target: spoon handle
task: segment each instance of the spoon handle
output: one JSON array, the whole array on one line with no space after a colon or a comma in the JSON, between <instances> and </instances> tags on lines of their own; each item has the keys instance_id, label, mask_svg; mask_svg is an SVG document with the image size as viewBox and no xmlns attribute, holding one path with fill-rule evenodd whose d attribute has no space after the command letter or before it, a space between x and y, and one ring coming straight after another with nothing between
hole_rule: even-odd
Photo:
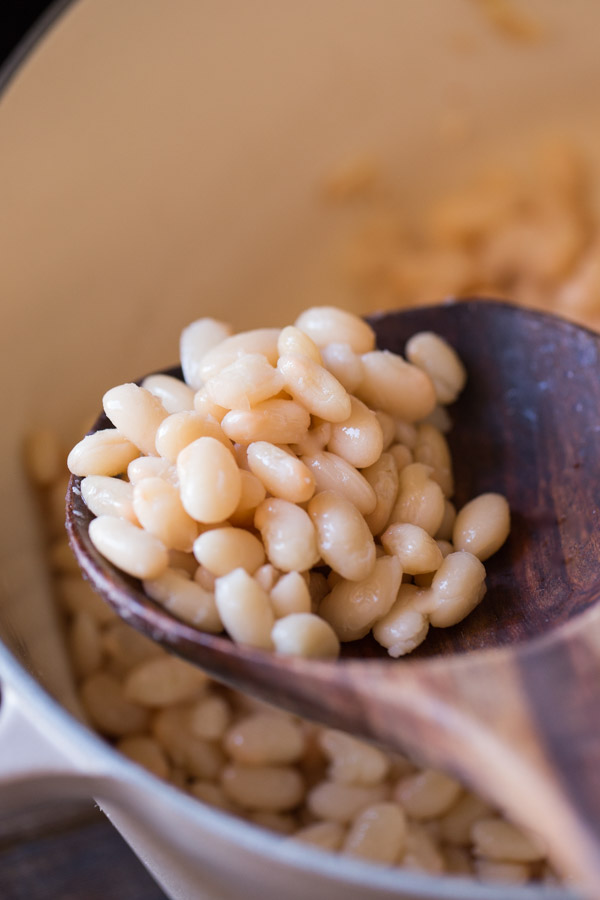
<instances>
[{"instance_id":1,"label":"spoon handle","mask_svg":"<svg viewBox=\"0 0 600 900\"><path fill-rule=\"evenodd\" d=\"M383 665L347 672L360 697L365 722L361 730L388 744L402 746L430 764L450 771L498 804L510 816L542 837L553 860L593 898L600 896L600 608L594 608L534 644L488 652L396 666Z\"/></svg>"}]
</instances>

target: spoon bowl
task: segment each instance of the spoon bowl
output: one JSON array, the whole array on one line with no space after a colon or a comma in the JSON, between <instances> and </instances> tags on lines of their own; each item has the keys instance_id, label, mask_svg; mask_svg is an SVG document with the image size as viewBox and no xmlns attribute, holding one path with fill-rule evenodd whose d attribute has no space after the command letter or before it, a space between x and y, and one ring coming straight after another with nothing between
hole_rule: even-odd
<instances>
[{"instance_id":1,"label":"spoon bowl","mask_svg":"<svg viewBox=\"0 0 600 900\"><path fill-rule=\"evenodd\" d=\"M517 820L541 833L557 863L577 877L592 897L600 892L600 716L597 711L600 682L600 527L600 335L554 317L494 301L471 300L380 315L371 319L379 347L402 353L407 339L417 331L432 330L450 341L469 373L466 390L450 411L454 426L449 437L454 462L457 506L485 490L504 493L511 507L511 534L505 546L486 563L488 592L480 606L460 624L447 629L432 629L425 643L407 658L393 661L371 637L344 646L340 661L332 662L288 658L233 644L228 638L201 633L172 616L144 594L139 582L118 571L98 554L88 538L89 513L82 499L77 478L71 478L67 500L67 527L71 543L84 574L124 620L221 680L298 713L410 753L427 764L450 771L495 801ZM102 417L95 428L108 425Z\"/></svg>"}]
</instances>

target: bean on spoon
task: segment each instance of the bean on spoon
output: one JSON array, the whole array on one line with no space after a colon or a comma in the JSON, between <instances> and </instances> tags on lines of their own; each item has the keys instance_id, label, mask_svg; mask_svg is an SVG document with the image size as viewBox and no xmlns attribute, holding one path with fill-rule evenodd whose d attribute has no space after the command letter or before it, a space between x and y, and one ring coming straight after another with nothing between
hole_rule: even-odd
<instances>
[{"instance_id":1,"label":"bean on spoon","mask_svg":"<svg viewBox=\"0 0 600 900\"><path fill-rule=\"evenodd\" d=\"M301 714L409 753L428 765L450 772L497 803L515 819L542 835L556 864L577 878L591 898L600 892L600 608L597 602L600 585L600 335L556 318L497 302L475 300L385 314L370 319L380 347L402 353L406 339L419 330L434 330L454 346L468 370L468 386L451 412L455 426L449 437L455 467L457 505L486 490L504 493L511 507L512 527L508 542L488 563L488 592L482 604L458 626L432 631L424 644L408 657L395 662L370 638L344 645L341 659L330 662L281 657L192 629L145 596L139 582L116 570L96 552L87 535L90 515L78 491L79 478L71 478L67 500L67 526L71 543L84 574L125 621L228 684Z\"/></svg>"}]
</instances>

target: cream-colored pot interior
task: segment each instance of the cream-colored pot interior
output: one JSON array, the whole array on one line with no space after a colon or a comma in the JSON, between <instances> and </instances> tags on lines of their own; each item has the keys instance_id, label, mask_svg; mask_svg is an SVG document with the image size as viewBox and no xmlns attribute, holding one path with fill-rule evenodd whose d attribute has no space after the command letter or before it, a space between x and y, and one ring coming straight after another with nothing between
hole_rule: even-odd
<instances>
[{"instance_id":1,"label":"cream-colored pot interior","mask_svg":"<svg viewBox=\"0 0 600 900\"><path fill-rule=\"evenodd\" d=\"M566 130L594 151L600 60L596 49L600 10L586 0L531 0L522 6L542 24L542 41L510 40L484 14L483 5L467 0L306 0L296 3L273 0L81 0L70 7L9 83L0 103L0 222L2 322L3 434L0 534L0 638L52 692L68 705L66 667L50 631L46 576L38 561L39 531L20 465L21 436L37 421L52 422L69 434L98 404L98 398L107 387L176 361L180 328L199 315L216 315L242 327L289 322L303 305L326 302L354 303L336 277L329 253L341 220L325 210L318 191L324 175L341 161L364 153L374 155L399 186L409 208L491 156L517 157L537 134ZM252 868L252 896L280 897L287 865L291 874L286 896L496 897L508 896L508 891L402 874L378 874L369 893L369 867L315 862L313 854L286 855L268 867L277 839L254 838L251 828L231 825L229 850L223 817L185 801L86 736L86 756L104 753L101 769L128 781L126 811L110 809L116 822L174 897L235 897L242 864ZM216 851L208 874L210 853L193 852L193 843L173 837L178 821L195 821L204 841L214 833ZM468 142L443 141L443 126L456 115L469 118ZM139 825L142 794L153 808L147 833ZM50 709L48 729L72 727ZM511 897L542 897L542 889L515 889ZM28 702L43 704L43 696L33 690ZM156 839L162 816L170 830Z\"/></svg>"}]
</instances>

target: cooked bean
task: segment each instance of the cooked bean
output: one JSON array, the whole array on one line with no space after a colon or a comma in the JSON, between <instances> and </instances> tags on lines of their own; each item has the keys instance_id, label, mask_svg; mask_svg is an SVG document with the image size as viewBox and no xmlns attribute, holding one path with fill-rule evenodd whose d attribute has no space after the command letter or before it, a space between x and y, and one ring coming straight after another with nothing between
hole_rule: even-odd
<instances>
[{"instance_id":1,"label":"cooked bean","mask_svg":"<svg viewBox=\"0 0 600 900\"><path fill-rule=\"evenodd\" d=\"M95 516L104 515L110 515L127 519L135 524L139 523L133 505L133 489L132 485L118 478L98 475L84 477L80 486L82 496L86 505Z\"/></svg>"},{"instance_id":2,"label":"cooked bean","mask_svg":"<svg viewBox=\"0 0 600 900\"><path fill-rule=\"evenodd\" d=\"M481 797L469 792L465 792L459 798L443 816L439 819L440 837L444 842L467 847L471 842L471 830L474 823L480 819L489 818L492 809Z\"/></svg>"},{"instance_id":3,"label":"cooked bean","mask_svg":"<svg viewBox=\"0 0 600 900\"><path fill-rule=\"evenodd\" d=\"M249 353L236 359L207 380L204 389L205 396L213 403L226 409L247 409L278 394L284 386L284 381L280 372L269 363L265 356L257 353Z\"/></svg>"},{"instance_id":4,"label":"cooked bean","mask_svg":"<svg viewBox=\"0 0 600 900\"><path fill-rule=\"evenodd\" d=\"M194 554L198 562L217 577L224 575L239 567L245 569L249 574L253 574L265 561L265 553L262 545L256 536L247 530L233 527L222 527L206 531L197 538L194 544Z\"/></svg>"},{"instance_id":5,"label":"cooked bean","mask_svg":"<svg viewBox=\"0 0 600 900\"><path fill-rule=\"evenodd\" d=\"M406 344L406 355L410 362L427 372L434 384L438 401L442 404L449 404L455 401L465 386L467 376L465 368L455 351L446 340L431 332L421 332L412 336Z\"/></svg>"},{"instance_id":6,"label":"cooked bean","mask_svg":"<svg viewBox=\"0 0 600 900\"><path fill-rule=\"evenodd\" d=\"M515 885L523 885L528 883L531 877L531 868L527 864L499 861L495 861L482 858L474 860L474 872L479 880L485 882L490 882L498 884Z\"/></svg>"},{"instance_id":7,"label":"cooked bean","mask_svg":"<svg viewBox=\"0 0 600 900\"><path fill-rule=\"evenodd\" d=\"M319 608L319 614L332 626L341 642L359 639L366 635L376 622L388 613L396 599L402 576L401 566L396 557L382 557L376 561L372 573L364 580L358 582L340 581L323 600Z\"/></svg>"},{"instance_id":8,"label":"cooked bean","mask_svg":"<svg viewBox=\"0 0 600 900\"><path fill-rule=\"evenodd\" d=\"M190 707L180 705L167 707L158 711L152 721L152 734L164 750L173 764L182 768L188 774L198 779L215 780L221 775L225 762L225 757L219 745L214 742L201 739L190 731Z\"/></svg>"},{"instance_id":9,"label":"cooked bean","mask_svg":"<svg viewBox=\"0 0 600 900\"><path fill-rule=\"evenodd\" d=\"M102 632L102 648L105 659L109 662L111 671L118 675L122 675L138 664L149 659L164 655L165 652L161 646L135 630L120 619L116 619L105 627Z\"/></svg>"},{"instance_id":10,"label":"cooked bean","mask_svg":"<svg viewBox=\"0 0 600 900\"><path fill-rule=\"evenodd\" d=\"M67 464L69 471L76 476L100 475L109 476L116 476L126 471L129 463L139 455L139 449L135 445L116 429L110 428L97 431L85 437L75 445L68 455Z\"/></svg>"},{"instance_id":11,"label":"cooked bean","mask_svg":"<svg viewBox=\"0 0 600 900\"><path fill-rule=\"evenodd\" d=\"M149 457L141 456L132 460L127 467L127 476L129 481L134 485L143 479L148 478L161 478L177 486L178 480L176 468L168 460L157 457Z\"/></svg>"},{"instance_id":12,"label":"cooked bean","mask_svg":"<svg viewBox=\"0 0 600 900\"><path fill-rule=\"evenodd\" d=\"M220 424L228 411L225 407L220 406L210 399L204 387L202 387L194 394L194 410L204 418L213 419Z\"/></svg>"},{"instance_id":13,"label":"cooked bean","mask_svg":"<svg viewBox=\"0 0 600 900\"><path fill-rule=\"evenodd\" d=\"M279 356L292 355L300 354L309 357L319 364L323 364L319 349L309 336L294 326L288 326L282 329L278 339L278 350Z\"/></svg>"},{"instance_id":14,"label":"cooked bean","mask_svg":"<svg viewBox=\"0 0 600 900\"><path fill-rule=\"evenodd\" d=\"M115 427L144 453L148 455L156 455L155 437L158 427L168 414L159 398L135 384L129 383L117 386L106 392L103 397L103 407L106 414Z\"/></svg>"},{"instance_id":15,"label":"cooked bean","mask_svg":"<svg viewBox=\"0 0 600 900\"><path fill-rule=\"evenodd\" d=\"M363 516L373 512L377 503L375 492L364 476L353 466L337 455L326 451L321 451L310 456L303 456L302 460L311 471L315 479L316 489L320 491L334 491L342 496L356 507Z\"/></svg>"},{"instance_id":16,"label":"cooked bean","mask_svg":"<svg viewBox=\"0 0 600 900\"><path fill-rule=\"evenodd\" d=\"M256 571L253 575L255 579L267 593L270 593L278 581L282 573L270 563L266 563L258 569Z\"/></svg>"},{"instance_id":17,"label":"cooked bean","mask_svg":"<svg viewBox=\"0 0 600 900\"><path fill-rule=\"evenodd\" d=\"M432 471L430 477L440 485L445 497L451 497L454 492L454 484L452 460L448 444L442 432L430 424L420 424L417 431L417 441L413 453L415 462L419 462L431 467Z\"/></svg>"},{"instance_id":18,"label":"cooked bean","mask_svg":"<svg viewBox=\"0 0 600 900\"><path fill-rule=\"evenodd\" d=\"M250 472L240 469L241 489L240 499L237 506L229 518L232 525L240 527L251 527L253 523L256 509L265 498L266 494L266 489L260 480Z\"/></svg>"},{"instance_id":19,"label":"cooked bean","mask_svg":"<svg viewBox=\"0 0 600 900\"><path fill-rule=\"evenodd\" d=\"M268 649L272 648L271 632L274 622L274 618L267 593L243 568L238 568L217 579L215 585L215 599L218 611L226 630L235 642Z\"/></svg>"},{"instance_id":20,"label":"cooked bean","mask_svg":"<svg viewBox=\"0 0 600 900\"><path fill-rule=\"evenodd\" d=\"M410 822L407 827L404 851L401 861L402 867L415 870L428 872L435 875L441 874L446 868L445 860L436 842L423 826L415 822Z\"/></svg>"},{"instance_id":21,"label":"cooked bean","mask_svg":"<svg viewBox=\"0 0 600 900\"><path fill-rule=\"evenodd\" d=\"M293 835L292 839L324 850L335 851L340 849L346 833L344 827L337 822L321 821L304 827L296 831Z\"/></svg>"},{"instance_id":22,"label":"cooked bean","mask_svg":"<svg viewBox=\"0 0 600 900\"><path fill-rule=\"evenodd\" d=\"M405 811L411 818L419 820L429 820L445 814L457 801L462 792L462 787L457 781L444 773L431 769L423 769L422 771L407 776L399 781L394 791L394 797L401 805Z\"/></svg>"},{"instance_id":23,"label":"cooked bean","mask_svg":"<svg viewBox=\"0 0 600 900\"><path fill-rule=\"evenodd\" d=\"M410 575L432 572L438 569L442 562L442 554L435 540L422 528L412 524L396 522L389 526L382 536L381 541L384 548L388 554L397 556L401 563L403 572Z\"/></svg>"},{"instance_id":24,"label":"cooked bean","mask_svg":"<svg viewBox=\"0 0 600 900\"><path fill-rule=\"evenodd\" d=\"M420 463L412 463L402 469L399 473L399 486L397 498L390 517L390 523L401 522L420 526L432 536L437 533L443 519L445 509L444 504L444 496L440 487L430 476L430 468Z\"/></svg>"},{"instance_id":25,"label":"cooked bean","mask_svg":"<svg viewBox=\"0 0 600 900\"><path fill-rule=\"evenodd\" d=\"M378 420L375 414L360 401L351 396L351 411L349 417L342 422L332 425L330 441L327 446L329 451L335 453L357 468L363 468L374 464L381 455L383 447L383 434Z\"/></svg>"},{"instance_id":26,"label":"cooked bean","mask_svg":"<svg viewBox=\"0 0 600 900\"><path fill-rule=\"evenodd\" d=\"M300 503L307 501L312 497L315 489L315 481L311 472L303 462L284 449L265 441L252 442L248 447L248 463L250 470L262 483L268 492L274 496L291 502Z\"/></svg>"},{"instance_id":27,"label":"cooked bean","mask_svg":"<svg viewBox=\"0 0 600 900\"><path fill-rule=\"evenodd\" d=\"M198 525L188 514L183 507L179 492L175 486L160 478L144 478L133 489L133 509L139 522L146 532L155 536L168 548L187 552L191 550L198 533Z\"/></svg>"},{"instance_id":28,"label":"cooked bean","mask_svg":"<svg viewBox=\"0 0 600 900\"><path fill-rule=\"evenodd\" d=\"M131 669L124 682L123 688L126 699L146 707L155 707L168 706L193 699L206 688L208 677L197 667L179 658L167 655L163 655L143 662Z\"/></svg>"},{"instance_id":29,"label":"cooked bean","mask_svg":"<svg viewBox=\"0 0 600 900\"><path fill-rule=\"evenodd\" d=\"M202 437L210 437L219 441L229 450L233 452L232 444L225 435L219 423L211 420L194 411L183 411L169 416L163 421L157 431L156 438L156 449L159 455L171 463L175 464L181 451L195 441Z\"/></svg>"},{"instance_id":30,"label":"cooked bean","mask_svg":"<svg viewBox=\"0 0 600 900\"><path fill-rule=\"evenodd\" d=\"M329 441L331 434L332 424L321 420L315 417L312 426L303 436L299 441L292 444L290 449L299 456L309 455L310 456L323 450Z\"/></svg>"},{"instance_id":31,"label":"cooked bean","mask_svg":"<svg viewBox=\"0 0 600 900\"><path fill-rule=\"evenodd\" d=\"M216 605L214 593L203 588L198 582L187 577L172 569L167 569L160 577L144 581L144 591L154 600L160 603L170 612L187 623L204 631L215 633L222 631L223 627Z\"/></svg>"},{"instance_id":32,"label":"cooked bean","mask_svg":"<svg viewBox=\"0 0 600 900\"><path fill-rule=\"evenodd\" d=\"M160 778L167 779L170 773L170 766L164 753L157 741L147 735L136 735L123 738L117 742L117 749L126 756Z\"/></svg>"},{"instance_id":33,"label":"cooked bean","mask_svg":"<svg viewBox=\"0 0 600 900\"><path fill-rule=\"evenodd\" d=\"M164 374L149 375L143 380L141 386L159 399L168 414L194 409L194 391L184 382L177 378Z\"/></svg>"},{"instance_id":34,"label":"cooked bean","mask_svg":"<svg viewBox=\"0 0 600 900\"><path fill-rule=\"evenodd\" d=\"M396 467L398 473L414 462L414 457L412 452L409 448L402 444L394 444L389 448L389 452L394 460Z\"/></svg>"},{"instance_id":35,"label":"cooked bean","mask_svg":"<svg viewBox=\"0 0 600 900\"><path fill-rule=\"evenodd\" d=\"M177 470L181 488L181 499L186 512L197 521L205 523L217 523L225 520L234 512L241 498L241 480L240 471L233 456L224 445L213 437L200 437L182 450L177 458Z\"/></svg>"},{"instance_id":36,"label":"cooked bean","mask_svg":"<svg viewBox=\"0 0 600 900\"><path fill-rule=\"evenodd\" d=\"M233 333L230 325L211 318L202 318L193 322L182 331L180 342L180 359L185 381L188 385L197 390L203 385L203 379L201 371L202 361L208 352L221 343Z\"/></svg>"},{"instance_id":37,"label":"cooked bean","mask_svg":"<svg viewBox=\"0 0 600 900\"><path fill-rule=\"evenodd\" d=\"M93 674L84 680L80 688L80 694L85 709L93 723L103 734L112 737L118 737L143 732L148 725L148 714L147 710L126 698L119 682L115 677L105 672L100 671Z\"/></svg>"},{"instance_id":38,"label":"cooked bean","mask_svg":"<svg viewBox=\"0 0 600 900\"><path fill-rule=\"evenodd\" d=\"M470 613L480 601L485 591L485 568L475 556L465 550L447 555L436 573L424 599L423 608L428 613L431 624L436 627L448 627L457 623Z\"/></svg>"},{"instance_id":39,"label":"cooked bean","mask_svg":"<svg viewBox=\"0 0 600 900\"><path fill-rule=\"evenodd\" d=\"M249 411L239 410L232 410L225 415L221 423L224 432L231 440L247 445L256 441L267 441L274 444L293 444L303 439L310 423L310 414L303 406L293 400L271 399L258 404Z\"/></svg>"},{"instance_id":40,"label":"cooked bean","mask_svg":"<svg viewBox=\"0 0 600 900\"><path fill-rule=\"evenodd\" d=\"M248 354L259 354L265 357L272 366L276 365L278 356L277 344L280 330L273 328L262 328L240 333L227 338L206 353L199 364L198 370L203 382L206 382L236 360Z\"/></svg>"},{"instance_id":41,"label":"cooked bean","mask_svg":"<svg viewBox=\"0 0 600 900\"><path fill-rule=\"evenodd\" d=\"M370 407L380 409L389 414L412 423L427 416L435 407L436 399L434 386L427 374L390 351L373 351L362 356L363 376L361 383L356 391L357 396Z\"/></svg>"},{"instance_id":42,"label":"cooked bean","mask_svg":"<svg viewBox=\"0 0 600 900\"><path fill-rule=\"evenodd\" d=\"M234 762L249 765L280 765L295 763L303 756L305 740L301 725L289 715L273 711L252 714L241 719L229 728L224 738L224 749Z\"/></svg>"},{"instance_id":43,"label":"cooked bean","mask_svg":"<svg viewBox=\"0 0 600 900\"><path fill-rule=\"evenodd\" d=\"M108 604L94 591L89 582L85 581L78 575L65 574L57 578L55 583L58 602L63 609L73 614L84 612L91 616L97 623L102 625L114 620L116 614Z\"/></svg>"},{"instance_id":44,"label":"cooked bean","mask_svg":"<svg viewBox=\"0 0 600 900\"><path fill-rule=\"evenodd\" d=\"M89 527L89 536L96 549L116 567L137 578L156 578L167 568L168 560L166 548L159 539L124 519L103 515L91 520Z\"/></svg>"},{"instance_id":45,"label":"cooked bean","mask_svg":"<svg viewBox=\"0 0 600 900\"><path fill-rule=\"evenodd\" d=\"M276 653L280 655L300 656L309 658L336 658L340 653L339 641L332 627L319 616L308 612L290 614L276 621L271 634Z\"/></svg>"},{"instance_id":46,"label":"cooked bean","mask_svg":"<svg viewBox=\"0 0 600 900\"><path fill-rule=\"evenodd\" d=\"M202 802L208 805L236 815L240 815L241 811L239 807L228 798L220 785L210 781L200 779L192 782L189 786L189 790L192 795Z\"/></svg>"},{"instance_id":47,"label":"cooked bean","mask_svg":"<svg viewBox=\"0 0 600 900\"><path fill-rule=\"evenodd\" d=\"M221 784L227 796L245 809L256 810L284 811L294 809L301 801L304 795L304 782L296 769L288 766L266 766L234 764L226 767L222 774Z\"/></svg>"},{"instance_id":48,"label":"cooked bean","mask_svg":"<svg viewBox=\"0 0 600 900\"><path fill-rule=\"evenodd\" d=\"M345 578L352 581L361 581L369 576L375 566L375 546L373 537L365 520L356 507L342 496L332 491L323 491L311 499L308 505L308 512L316 529L318 549L324 561L333 569Z\"/></svg>"},{"instance_id":49,"label":"cooked bean","mask_svg":"<svg viewBox=\"0 0 600 900\"><path fill-rule=\"evenodd\" d=\"M277 498L266 498L256 510L255 525L260 532L269 561L277 568L284 572L309 570L319 560L316 531L309 516L301 507Z\"/></svg>"},{"instance_id":50,"label":"cooked bean","mask_svg":"<svg viewBox=\"0 0 600 900\"><path fill-rule=\"evenodd\" d=\"M330 306L318 306L305 309L294 323L296 327L310 336L318 347L322 347L328 344L333 340L347 344L357 353L366 353L375 346L375 335L371 327L365 321L349 311Z\"/></svg>"},{"instance_id":51,"label":"cooked bean","mask_svg":"<svg viewBox=\"0 0 600 900\"><path fill-rule=\"evenodd\" d=\"M316 818L343 824L349 823L364 809L373 804L384 802L389 798L390 788L388 784L384 783L378 785L368 786L345 784L324 780L310 790L306 799L308 809Z\"/></svg>"},{"instance_id":52,"label":"cooked bean","mask_svg":"<svg viewBox=\"0 0 600 900\"><path fill-rule=\"evenodd\" d=\"M396 500L399 481L397 468L393 456L389 453L383 452L376 463L362 470L362 475L366 479L373 489L376 497L376 505L373 511L364 517L373 535L379 535L385 528Z\"/></svg>"},{"instance_id":53,"label":"cooked bean","mask_svg":"<svg viewBox=\"0 0 600 900\"><path fill-rule=\"evenodd\" d=\"M382 430L382 437L383 439L382 450L388 450L396 440L396 422L392 416L380 410L375 410L375 415L379 423Z\"/></svg>"},{"instance_id":54,"label":"cooked bean","mask_svg":"<svg viewBox=\"0 0 600 900\"><path fill-rule=\"evenodd\" d=\"M380 863L392 864L398 858L403 851L406 837L406 819L402 808L394 803L379 803L368 807L361 812L354 821L346 837L342 847L342 853Z\"/></svg>"},{"instance_id":55,"label":"cooked bean","mask_svg":"<svg viewBox=\"0 0 600 900\"><path fill-rule=\"evenodd\" d=\"M306 582L299 572L293 571L281 576L270 589L270 600L275 617L279 619L294 613L311 613L311 596Z\"/></svg>"},{"instance_id":56,"label":"cooked bean","mask_svg":"<svg viewBox=\"0 0 600 900\"><path fill-rule=\"evenodd\" d=\"M387 775L390 767L389 757L381 750L355 737L340 731L332 729L322 729L319 738L319 743L329 760L327 775L331 780L346 784L373 785L381 783Z\"/></svg>"},{"instance_id":57,"label":"cooked bean","mask_svg":"<svg viewBox=\"0 0 600 900\"><path fill-rule=\"evenodd\" d=\"M395 417L395 436L398 443L402 444L412 451L414 450L417 442L418 433L417 428L414 424L404 421L401 418Z\"/></svg>"},{"instance_id":58,"label":"cooked bean","mask_svg":"<svg viewBox=\"0 0 600 900\"><path fill-rule=\"evenodd\" d=\"M397 598L387 613L376 622L373 628L373 635L378 642L388 650L389 655L395 658L405 655L415 649L426 638L429 627L429 618L419 607L420 591L415 585L407 584L402 584L397 594Z\"/></svg>"},{"instance_id":59,"label":"cooked bean","mask_svg":"<svg viewBox=\"0 0 600 900\"><path fill-rule=\"evenodd\" d=\"M471 835L474 846L475 853L493 860L512 862L535 862L545 857L545 850L540 839L530 833L526 833L511 823L496 817L491 817L483 819L479 819L472 824Z\"/></svg>"},{"instance_id":60,"label":"cooked bean","mask_svg":"<svg viewBox=\"0 0 600 900\"><path fill-rule=\"evenodd\" d=\"M307 409L309 413L330 422L344 422L351 413L350 396L337 379L325 368L308 356L296 355L286 355L280 357L277 364L278 369L282 376L285 388L297 402Z\"/></svg>"},{"instance_id":61,"label":"cooked bean","mask_svg":"<svg viewBox=\"0 0 600 900\"><path fill-rule=\"evenodd\" d=\"M221 740L230 724L232 715L231 707L225 699L217 695L210 694L196 701L189 709L189 729L193 735L204 740Z\"/></svg>"},{"instance_id":62,"label":"cooked bean","mask_svg":"<svg viewBox=\"0 0 600 900\"><path fill-rule=\"evenodd\" d=\"M499 550L507 539L510 529L510 512L508 504L504 496L494 493L485 493L468 502L458 513L455 520L452 535L452 540L456 549L468 551L483 561Z\"/></svg>"},{"instance_id":63,"label":"cooked bean","mask_svg":"<svg viewBox=\"0 0 600 900\"><path fill-rule=\"evenodd\" d=\"M363 376L363 369L361 356L354 351L349 344L335 342L325 345L321 349L323 364L336 378L348 392L354 393L361 383Z\"/></svg>"}]
</instances>

